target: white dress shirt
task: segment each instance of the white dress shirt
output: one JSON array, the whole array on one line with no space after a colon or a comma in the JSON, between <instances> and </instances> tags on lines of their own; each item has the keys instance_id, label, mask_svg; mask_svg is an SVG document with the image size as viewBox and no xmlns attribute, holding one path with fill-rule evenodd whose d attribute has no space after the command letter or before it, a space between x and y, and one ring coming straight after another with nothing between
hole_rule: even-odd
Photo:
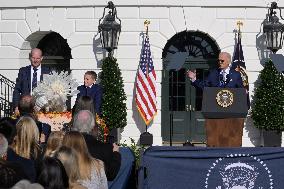
<instances>
[{"instance_id":1,"label":"white dress shirt","mask_svg":"<svg viewBox=\"0 0 284 189\"><path fill-rule=\"evenodd\" d=\"M41 73L41 66L40 64L38 68L37 66L37 83L41 82L40 81ZM31 73L30 71L31 75L31 80L30 87L31 85L30 89L31 88L30 94L32 95L32 84L34 69L33 71L33 66L31 66Z\"/></svg>"}]
</instances>

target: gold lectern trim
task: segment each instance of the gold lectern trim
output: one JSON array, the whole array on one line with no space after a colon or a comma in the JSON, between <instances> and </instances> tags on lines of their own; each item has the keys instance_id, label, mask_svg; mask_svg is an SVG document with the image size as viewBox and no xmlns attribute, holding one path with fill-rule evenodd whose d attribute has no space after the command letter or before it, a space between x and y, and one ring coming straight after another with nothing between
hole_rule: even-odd
<instances>
[{"instance_id":1,"label":"gold lectern trim","mask_svg":"<svg viewBox=\"0 0 284 189\"><path fill-rule=\"evenodd\" d=\"M225 108L226 108L232 105L234 101L234 97L233 93L230 90L224 89L220 91L219 91L216 96L217 104L222 107Z\"/></svg>"}]
</instances>

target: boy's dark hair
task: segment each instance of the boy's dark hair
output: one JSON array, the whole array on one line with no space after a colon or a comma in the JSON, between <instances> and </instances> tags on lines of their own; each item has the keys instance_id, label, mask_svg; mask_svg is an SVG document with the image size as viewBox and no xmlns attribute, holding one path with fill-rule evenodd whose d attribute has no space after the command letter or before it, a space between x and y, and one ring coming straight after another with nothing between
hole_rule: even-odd
<instances>
[{"instance_id":1,"label":"boy's dark hair","mask_svg":"<svg viewBox=\"0 0 284 189\"><path fill-rule=\"evenodd\" d=\"M85 75L90 75L95 81L97 79L97 75L95 71L89 71L85 72Z\"/></svg>"},{"instance_id":2,"label":"boy's dark hair","mask_svg":"<svg viewBox=\"0 0 284 189\"><path fill-rule=\"evenodd\" d=\"M24 95L22 96L21 96L18 106L20 114L22 115L26 114L30 114L33 113L35 104L33 97L30 95Z\"/></svg>"}]
</instances>

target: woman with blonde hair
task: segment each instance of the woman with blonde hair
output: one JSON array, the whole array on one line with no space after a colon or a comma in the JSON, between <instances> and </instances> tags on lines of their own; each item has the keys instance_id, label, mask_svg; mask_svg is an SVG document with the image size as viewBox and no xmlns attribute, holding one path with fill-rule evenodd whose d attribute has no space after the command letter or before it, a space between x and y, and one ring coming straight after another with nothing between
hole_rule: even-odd
<instances>
[{"instance_id":1,"label":"woman with blonde hair","mask_svg":"<svg viewBox=\"0 0 284 189\"><path fill-rule=\"evenodd\" d=\"M58 148L61 146L64 135L65 134L61 131L53 131L50 135L47 142L46 149L44 155L45 156L52 156L57 149Z\"/></svg>"},{"instance_id":2,"label":"woman with blonde hair","mask_svg":"<svg viewBox=\"0 0 284 189\"><path fill-rule=\"evenodd\" d=\"M80 173L78 172L79 168L78 157L77 152L71 148L70 148L66 146L62 146L56 150L54 154L54 157L60 160L62 163L64 167L69 178L69 189L86 189L86 187L82 186L78 181L80 178Z\"/></svg>"},{"instance_id":3,"label":"woman with blonde hair","mask_svg":"<svg viewBox=\"0 0 284 189\"><path fill-rule=\"evenodd\" d=\"M39 131L35 121L30 117L26 116L22 116L18 121L16 125L16 132L15 141L13 145L12 144L13 150L20 156L29 159L33 159L33 160L37 159L40 154L39 137Z\"/></svg>"},{"instance_id":4,"label":"woman with blonde hair","mask_svg":"<svg viewBox=\"0 0 284 189\"><path fill-rule=\"evenodd\" d=\"M84 186L89 189L108 189L106 176L105 174L103 162L97 159L91 157L91 155L89 154L87 146L84 138L82 134L76 131L71 131L67 133L66 133L63 139L62 145L72 148L77 152L78 156L79 168L80 178L79 183L80 183Z\"/></svg>"}]
</instances>

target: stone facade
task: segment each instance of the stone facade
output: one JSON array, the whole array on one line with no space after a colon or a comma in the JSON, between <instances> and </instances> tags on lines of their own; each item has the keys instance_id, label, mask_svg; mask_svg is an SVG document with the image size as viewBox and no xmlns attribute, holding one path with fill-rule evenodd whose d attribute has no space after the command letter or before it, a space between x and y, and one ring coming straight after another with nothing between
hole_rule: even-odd
<instances>
[{"instance_id":1,"label":"stone facade","mask_svg":"<svg viewBox=\"0 0 284 189\"><path fill-rule=\"evenodd\" d=\"M125 91L127 95L128 125L123 131L121 141L129 141L129 137L137 140L140 134L145 129L142 120L139 120L137 111L133 102L133 94L135 77L139 61L142 41L142 34L145 30L143 23L145 19L150 20L149 33L152 54L157 76L158 113L148 131L154 135L154 145L162 145L161 130L161 90L162 52L165 45L170 38L177 33L186 30L198 30L208 33L218 44L221 50L234 53L236 21L241 20L244 25L242 29L242 40L250 87L250 95L253 95L254 86L260 70L264 67L260 64L269 52L260 43L263 38L261 25L265 17L270 2L262 0L240 1L211 0L197 1L183 0L179 1L167 0L117 0L113 2L117 7L118 16L122 22L122 30L118 48L115 52L125 84ZM107 54L100 48L100 42L98 32L98 24L106 2L101 0L95 1L91 0L81 1L77 0L59 1L52 0L48 1L24 0L19 1L12 0L1 2L0 19L0 73L15 82L19 67L29 65L28 54L30 49L36 46L39 40L51 31L57 32L66 39L71 51L73 59L70 60L70 67L75 78L81 83L83 82L83 75L86 70L93 70L100 72L101 59ZM252 121L248 115L245 126L243 138L243 146L254 146L259 144L259 131L253 127ZM284 7L284 2L279 0L278 5ZM282 49L277 53L283 53Z\"/></svg>"}]
</instances>

